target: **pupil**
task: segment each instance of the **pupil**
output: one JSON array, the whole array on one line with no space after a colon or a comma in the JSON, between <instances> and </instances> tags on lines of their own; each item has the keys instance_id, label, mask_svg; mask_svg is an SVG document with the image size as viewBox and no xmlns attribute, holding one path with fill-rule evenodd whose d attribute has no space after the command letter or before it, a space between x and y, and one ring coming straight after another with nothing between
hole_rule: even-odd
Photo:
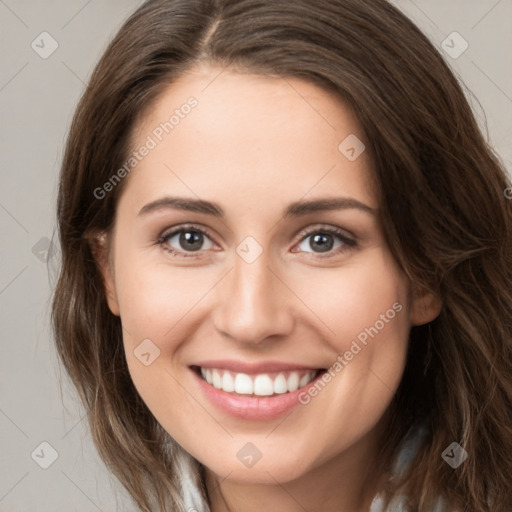
<instances>
[{"instance_id":1,"label":"pupil","mask_svg":"<svg viewBox=\"0 0 512 512\"><path fill-rule=\"evenodd\" d=\"M311 249L315 249L312 243L318 244L317 247L320 250L317 252L326 252L331 249L333 245L333 241L331 235L317 234L312 237L310 243Z\"/></svg>"},{"instance_id":2,"label":"pupil","mask_svg":"<svg viewBox=\"0 0 512 512\"><path fill-rule=\"evenodd\" d=\"M202 244L202 234L198 232L194 231L186 231L181 233L180 240L180 244L186 249L193 250L191 251L199 250Z\"/></svg>"}]
</instances>

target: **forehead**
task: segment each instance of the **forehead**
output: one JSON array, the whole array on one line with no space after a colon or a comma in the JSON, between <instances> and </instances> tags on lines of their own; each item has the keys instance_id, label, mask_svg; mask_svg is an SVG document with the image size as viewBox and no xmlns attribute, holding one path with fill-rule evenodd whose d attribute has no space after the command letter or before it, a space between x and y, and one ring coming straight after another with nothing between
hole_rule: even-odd
<instances>
[{"instance_id":1,"label":"forehead","mask_svg":"<svg viewBox=\"0 0 512 512\"><path fill-rule=\"evenodd\" d=\"M355 160L347 159L346 146L362 143L364 135L353 111L335 94L307 81L290 77L274 78L227 69L203 66L185 73L164 91L135 128L132 143L134 151L145 145L151 146L129 177L128 189L135 190L140 201L153 199L165 192L197 196L218 201L223 197L233 202L235 194L246 208L253 206L261 208L261 197L295 201L306 195L333 195L333 191L343 192L376 207L370 171L371 162L366 150Z\"/></svg>"}]
</instances>

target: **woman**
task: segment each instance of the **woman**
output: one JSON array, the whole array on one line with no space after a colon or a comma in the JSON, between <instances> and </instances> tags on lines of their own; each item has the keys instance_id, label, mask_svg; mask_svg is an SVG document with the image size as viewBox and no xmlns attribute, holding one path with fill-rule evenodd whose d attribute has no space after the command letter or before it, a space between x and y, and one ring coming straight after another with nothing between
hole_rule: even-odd
<instances>
[{"instance_id":1,"label":"woman","mask_svg":"<svg viewBox=\"0 0 512 512\"><path fill-rule=\"evenodd\" d=\"M504 167L482 136L458 82L431 43L405 16L385 1L148 0L123 25L98 64L76 111L63 160L58 203L62 267L52 309L58 351L86 406L93 438L100 454L143 510L316 510L509 511L512 505L509 478L512 472L511 293L512 216Z\"/></svg>"}]
</instances>

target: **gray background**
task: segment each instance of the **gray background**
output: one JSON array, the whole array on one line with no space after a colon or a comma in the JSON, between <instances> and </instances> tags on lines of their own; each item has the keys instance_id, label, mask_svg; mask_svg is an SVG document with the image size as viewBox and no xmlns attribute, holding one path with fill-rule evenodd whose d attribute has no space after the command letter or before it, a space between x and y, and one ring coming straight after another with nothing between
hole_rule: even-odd
<instances>
[{"instance_id":1,"label":"gray background","mask_svg":"<svg viewBox=\"0 0 512 512\"><path fill-rule=\"evenodd\" d=\"M55 228L54 208L58 173L67 132L75 106L96 61L122 22L142 2L135 0L0 0L0 113L1 117L0 186L0 316L2 341L0 347L0 512L32 512L136 510L126 493L103 465L92 444L82 410L73 389L57 362L49 325L49 307L52 284L46 263L48 245ZM468 96L483 130L510 172L512 165L512 0L394 0L395 4L414 20L439 48L468 90ZM40 53L51 49L49 36L38 36L47 31L59 45L54 53L44 60L31 46L34 40ZM469 45L466 51L455 59L453 52L462 49L462 41L451 35L456 30ZM40 466L52 462L52 450L41 442L49 443L59 455L47 469ZM57 263L56 256L49 263Z\"/></svg>"}]
</instances>

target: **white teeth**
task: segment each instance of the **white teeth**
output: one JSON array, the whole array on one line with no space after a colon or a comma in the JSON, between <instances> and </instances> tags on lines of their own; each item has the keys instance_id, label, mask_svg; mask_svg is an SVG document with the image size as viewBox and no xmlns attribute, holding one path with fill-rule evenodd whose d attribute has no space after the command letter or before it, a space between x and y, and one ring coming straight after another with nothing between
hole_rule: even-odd
<instances>
[{"instance_id":1,"label":"white teeth","mask_svg":"<svg viewBox=\"0 0 512 512\"><path fill-rule=\"evenodd\" d=\"M204 379L210 384L212 384L212 381L211 370L207 369L201 368L201 373Z\"/></svg>"},{"instance_id":2,"label":"white teeth","mask_svg":"<svg viewBox=\"0 0 512 512\"><path fill-rule=\"evenodd\" d=\"M285 376L281 373L274 379L273 388L275 393L282 394L287 392L288 391L287 382Z\"/></svg>"},{"instance_id":3,"label":"white teeth","mask_svg":"<svg viewBox=\"0 0 512 512\"><path fill-rule=\"evenodd\" d=\"M225 371L223 376L222 383L222 388L224 391L231 392L235 391L235 385L234 380L232 376L229 372Z\"/></svg>"},{"instance_id":4,"label":"white teeth","mask_svg":"<svg viewBox=\"0 0 512 512\"><path fill-rule=\"evenodd\" d=\"M212 376L213 386L217 389L221 389L222 387L222 378L218 370L212 369L211 372L212 372Z\"/></svg>"},{"instance_id":5,"label":"white teeth","mask_svg":"<svg viewBox=\"0 0 512 512\"><path fill-rule=\"evenodd\" d=\"M273 383L272 379L267 375L257 375L254 381L254 394L260 396L269 396L274 394Z\"/></svg>"},{"instance_id":6,"label":"white teeth","mask_svg":"<svg viewBox=\"0 0 512 512\"><path fill-rule=\"evenodd\" d=\"M287 380L287 383L288 391L292 392L298 389L299 387L299 373L297 372L292 372L289 376Z\"/></svg>"},{"instance_id":7,"label":"white teeth","mask_svg":"<svg viewBox=\"0 0 512 512\"><path fill-rule=\"evenodd\" d=\"M267 374L260 374L251 376L243 373L234 373L220 369L200 368L204 380L217 389L221 389L227 392L241 394L252 394L258 396L270 396L274 394L282 394L295 391L304 386L313 380L317 374L315 370L301 371L291 371L286 378L285 373L273 374L274 378Z\"/></svg>"},{"instance_id":8,"label":"white teeth","mask_svg":"<svg viewBox=\"0 0 512 512\"><path fill-rule=\"evenodd\" d=\"M300 378L299 384L299 388L300 388L304 386L308 383L310 379L310 375L308 373Z\"/></svg>"},{"instance_id":9,"label":"white teeth","mask_svg":"<svg viewBox=\"0 0 512 512\"><path fill-rule=\"evenodd\" d=\"M235 389L236 393L241 394L253 394L253 382L251 378L247 375L242 373L238 373L235 378Z\"/></svg>"}]
</instances>

